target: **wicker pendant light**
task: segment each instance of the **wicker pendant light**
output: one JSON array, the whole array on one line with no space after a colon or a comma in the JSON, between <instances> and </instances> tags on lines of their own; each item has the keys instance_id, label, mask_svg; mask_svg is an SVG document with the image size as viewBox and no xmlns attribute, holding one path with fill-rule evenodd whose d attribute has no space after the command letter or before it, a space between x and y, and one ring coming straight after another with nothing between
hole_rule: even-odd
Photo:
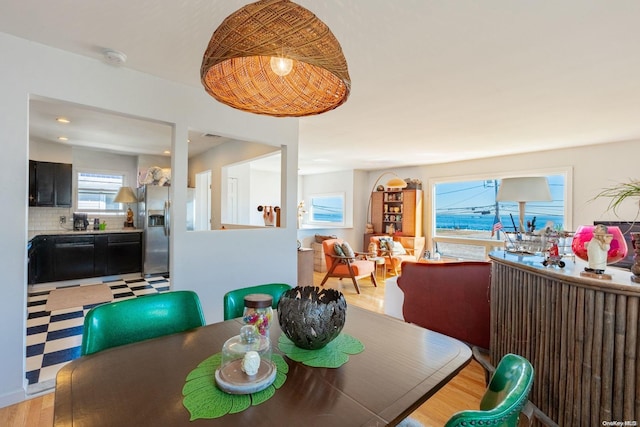
<instances>
[{"instance_id":1,"label":"wicker pendant light","mask_svg":"<svg viewBox=\"0 0 640 427\"><path fill-rule=\"evenodd\" d=\"M297 117L319 114L336 108L347 100L351 84L346 61L339 43L328 27L310 11L288 0L262 0L247 5L227 17L215 31L204 54L201 70L201 79L206 91L217 100L236 109L254 113L279 117Z\"/></svg>"}]
</instances>

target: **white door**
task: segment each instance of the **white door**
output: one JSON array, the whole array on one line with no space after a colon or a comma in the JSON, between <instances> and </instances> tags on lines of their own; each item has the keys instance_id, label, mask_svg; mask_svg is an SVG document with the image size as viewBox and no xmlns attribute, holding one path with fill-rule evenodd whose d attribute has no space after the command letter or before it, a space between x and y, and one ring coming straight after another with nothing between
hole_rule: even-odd
<instances>
[{"instance_id":1,"label":"white door","mask_svg":"<svg viewBox=\"0 0 640 427\"><path fill-rule=\"evenodd\" d=\"M196 174L195 206L194 211L195 213L194 230L211 230L211 200L212 196L211 181L211 170L207 170Z\"/></svg>"}]
</instances>

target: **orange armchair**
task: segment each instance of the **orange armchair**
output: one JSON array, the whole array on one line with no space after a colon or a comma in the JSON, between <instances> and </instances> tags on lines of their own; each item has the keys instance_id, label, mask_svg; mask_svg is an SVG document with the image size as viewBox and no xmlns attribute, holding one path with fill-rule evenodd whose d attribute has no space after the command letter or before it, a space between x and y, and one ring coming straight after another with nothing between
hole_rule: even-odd
<instances>
[{"instance_id":1,"label":"orange armchair","mask_svg":"<svg viewBox=\"0 0 640 427\"><path fill-rule=\"evenodd\" d=\"M387 271L391 271L396 275L398 275L402 262L407 261L415 262L417 260L416 256L413 252L413 249L404 248L399 242L395 242L392 237L384 235L370 236L370 242L376 244L377 250L377 256L385 258L385 267ZM392 242L392 248L386 247L380 243L382 238L387 242Z\"/></svg>"},{"instance_id":2,"label":"orange armchair","mask_svg":"<svg viewBox=\"0 0 640 427\"><path fill-rule=\"evenodd\" d=\"M323 286L329 277L347 278L351 278L357 293L361 293L359 287L357 280L363 277L369 276L374 286L377 287L375 275L375 263L362 257L367 254L357 253L344 253L343 247L345 242L340 239L327 239L322 242L327 270L327 272L320 285ZM342 252L336 252L336 244L341 247Z\"/></svg>"}]
</instances>

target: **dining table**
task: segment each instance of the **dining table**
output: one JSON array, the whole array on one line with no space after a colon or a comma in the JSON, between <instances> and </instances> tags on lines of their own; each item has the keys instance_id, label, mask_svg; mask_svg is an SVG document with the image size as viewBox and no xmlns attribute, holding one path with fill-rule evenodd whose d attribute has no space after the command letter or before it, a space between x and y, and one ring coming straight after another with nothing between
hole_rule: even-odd
<instances>
[{"instance_id":1,"label":"dining table","mask_svg":"<svg viewBox=\"0 0 640 427\"><path fill-rule=\"evenodd\" d=\"M392 317L348 305L343 333L357 339L364 348L360 353L350 355L348 361L339 367L314 367L282 356L288 367L284 384L268 399L236 413L229 413L217 418L203 418L192 420L183 400L183 389L187 375L204 360L221 351L226 340L239 334L242 318L211 324L191 330L109 349L76 359L63 367L57 375L55 395L54 427L143 426L369 426L394 426L409 415L457 374L471 360L471 351L467 345L453 338L402 321ZM282 332L275 317L269 330L274 353L282 354L277 347Z\"/></svg>"}]
</instances>

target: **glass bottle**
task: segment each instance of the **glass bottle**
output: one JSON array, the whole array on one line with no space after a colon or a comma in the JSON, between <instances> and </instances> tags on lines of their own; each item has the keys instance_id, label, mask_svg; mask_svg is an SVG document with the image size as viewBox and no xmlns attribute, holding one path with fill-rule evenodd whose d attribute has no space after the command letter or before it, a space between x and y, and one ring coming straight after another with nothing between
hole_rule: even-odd
<instances>
[{"instance_id":1,"label":"glass bottle","mask_svg":"<svg viewBox=\"0 0 640 427\"><path fill-rule=\"evenodd\" d=\"M265 294L250 294L244 297L244 305L243 320L245 324L255 326L260 335L269 338L269 330L273 315L272 303L273 299L271 295Z\"/></svg>"}]
</instances>

